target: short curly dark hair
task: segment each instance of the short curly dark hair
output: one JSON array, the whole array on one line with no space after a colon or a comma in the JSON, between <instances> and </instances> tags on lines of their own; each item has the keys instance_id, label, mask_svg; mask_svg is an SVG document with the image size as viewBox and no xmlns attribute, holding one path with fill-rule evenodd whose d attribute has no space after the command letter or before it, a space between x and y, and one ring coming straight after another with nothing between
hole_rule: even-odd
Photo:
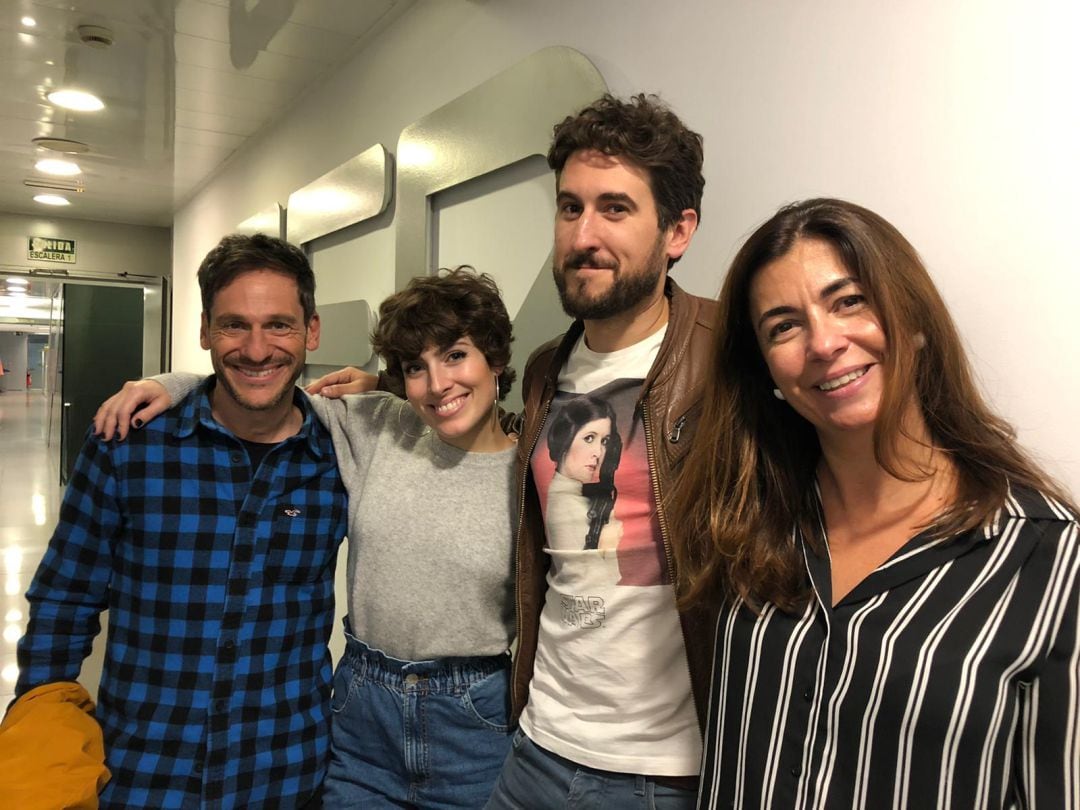
<instances>
[{"instance_id":1,"label":"short curly dark hair","mask_svg":"<svg viewBox=\"0 0 1080 810\"><path fill-rule=\"evenodd\" d=\"M309 324L316 311L315 300L315 276L306 255L301 248L283 240L260 233L252 235L232 234L226 235L204 258L197 272L197 277L200 288L203 311L208 318L216 294L243 273L255 270L267 269L287 275L296 281L305 322Z\"/></svg>"},{"instance_id":2,"label":"short curly dark hair","mask_svg":"<svg viewBox=\"0 0 1080 810\"><path fill-rule=\"evenodd\" d=\"M579 150L592 149L613 156L625 156L648 171L651 189L656 202L660 229L664 230L679 220L682 211L692 208L701 219L701 203L705 181L703 174L703 138L691 130L655 95L638 94L625 101L606 93L599 99L555 126L553 140L547 156L549 167L559 175L570 155Z\"/></svg>"},{"instance_id":3,"label":"short curly dark hair","mask_svg":"<svg viewBox=\"0 0 1080 810\"><path fill-rule=\"evenodd\" d=\"M372 334L372 346L385 362L387 375L395 388L402 391L404 382L403 364L417 359L429 347L447 348L463 337L468 336L482 353L490 366L503 368L498 378L500 400L504 399L517 375L509 365L511 357L512 325L494 278L464 265L451 269L441 269L437 275L414 277L404 289L385 299L380 306L377 324Z\"/></svg>"}]
</instances>

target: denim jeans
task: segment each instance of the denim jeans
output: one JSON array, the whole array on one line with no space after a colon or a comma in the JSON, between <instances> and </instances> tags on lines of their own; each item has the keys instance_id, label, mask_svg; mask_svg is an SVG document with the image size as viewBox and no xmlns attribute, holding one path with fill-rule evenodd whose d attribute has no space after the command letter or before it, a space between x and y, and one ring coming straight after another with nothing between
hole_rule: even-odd
<instances>
[{"instance_id":1,"label":"denim jeans","mask_svg":"<svg viewBox=\"0 0 1080 810\"><path fill-rule=\"evenodd\" d=\"M323 804L325 808L483 808L509 749L509 656L448 658L418 662L394 660L347 634L346 651L334 676L331 760L324 785Z\"/></svg>"},{"instance_id":2,"label":"denim jeans","mask_svg":"<svg viewBox=\"0 0 1080 810\"><path fill-rule=\"evenodd\" d=\"M637 810L688 810L696 805L696 791L664 785L649 776L609 772L582 766L537 746L519 729L513 735L512 748L485 810Z\"/></svg>"}]
</instances>

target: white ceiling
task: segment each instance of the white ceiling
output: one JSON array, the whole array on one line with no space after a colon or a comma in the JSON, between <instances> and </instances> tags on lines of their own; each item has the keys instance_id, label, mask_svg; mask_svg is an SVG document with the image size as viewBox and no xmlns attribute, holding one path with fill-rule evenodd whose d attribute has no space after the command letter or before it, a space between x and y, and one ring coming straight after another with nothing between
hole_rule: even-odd
<instances>
[{"instance_id":1,"label":"white ceiling","mask_svg":"<svg viewBox=\"0 0 1080 810\"><path fill-rule=\"evenodd\" d=\"M171 226L172 214L236 149L295 102L303 92L357 52L414 0L0 0L0 211L163 226ZM31 200L39 190L26 187L25 180L57 181L33 169L38 158L64 156L33 146L31 139L41 136L75 139L90 145L89 153L72 157L81 167L82 192L66 194L73 204L64 208L46 207ZM107 105L99 112L73 112L51 105L45 93L66 84L79 85L96 93ZM110 28L115 43L104 50L81 43L76 28L88 24ZM21 21L25 15L37 22L32 28Z\"/></svg>"}]
</instances>

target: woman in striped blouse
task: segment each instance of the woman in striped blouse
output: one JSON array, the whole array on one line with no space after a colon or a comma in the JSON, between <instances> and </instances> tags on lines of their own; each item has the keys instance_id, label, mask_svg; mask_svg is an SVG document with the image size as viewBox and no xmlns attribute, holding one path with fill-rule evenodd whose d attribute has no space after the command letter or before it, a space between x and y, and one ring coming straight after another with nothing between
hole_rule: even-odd
<instances>
[{"instance_id":1,"label":"woman in striped blouse","mask_svg":"<svg viewBox=\"0 0 1080 810\"><path fill-rule=\"evenodd\" d=\"M674 498L681 598L690 604L722 599L699 803L704 808L1079 808L1080 802L1080 536L1070 498L1016 445L1011 428L986 405L975 384L957 330L915 250L893 226L869 210L838 200L819 199L785 207L757 230L738 253L721 293L714 373L698 436Z\"/></svg>"}]
</instances>

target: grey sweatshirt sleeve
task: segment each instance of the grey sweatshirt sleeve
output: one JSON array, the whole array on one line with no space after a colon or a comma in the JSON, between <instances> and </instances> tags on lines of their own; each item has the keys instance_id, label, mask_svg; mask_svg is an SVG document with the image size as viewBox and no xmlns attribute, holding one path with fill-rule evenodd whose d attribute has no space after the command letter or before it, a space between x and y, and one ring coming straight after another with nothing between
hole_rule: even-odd
<instances>
[{"instance_id":1,"label":"grey sweatshirt sleeve","mask_svg":"<svg viewBox=\"0 0 1080 810\"><path fill-rule=\"evenodd\" d=\"M170 398L170 407L174 407L203 382L207 376L184 372L171 372L152 376L147 378L162 385ZM331 400L317 395L307 397L316 416L325 427L332 428L336 425L343 430L348 420L347 408L341 400Z\"/></svg>"},{"instance_id":2,"label":"grey sweatshirt sleeve","mask_svg":"<svg viewBox=\"0 0 1080 810\"><path fill-rule=\"evenodd\" d=\"M170 407L174 406L181 401L205 379L205 375L182 372L172 372L152 376L146 379L156 382L164 387L171 400Z\"/></svg>"},{"instance_id":3,"label":"grey sweatshirt sleeve","mask_svg":"<svg viewBox=\"0 0 1080 810\"><path fill-rule=\"evenodd\" d=\"M309 395L305 393L315 415L326 428L333 429L335 423L343 428L347 421L344 406L334 406L335 400L330 400L320 395Z\"/></svg>"}]
</instances>

